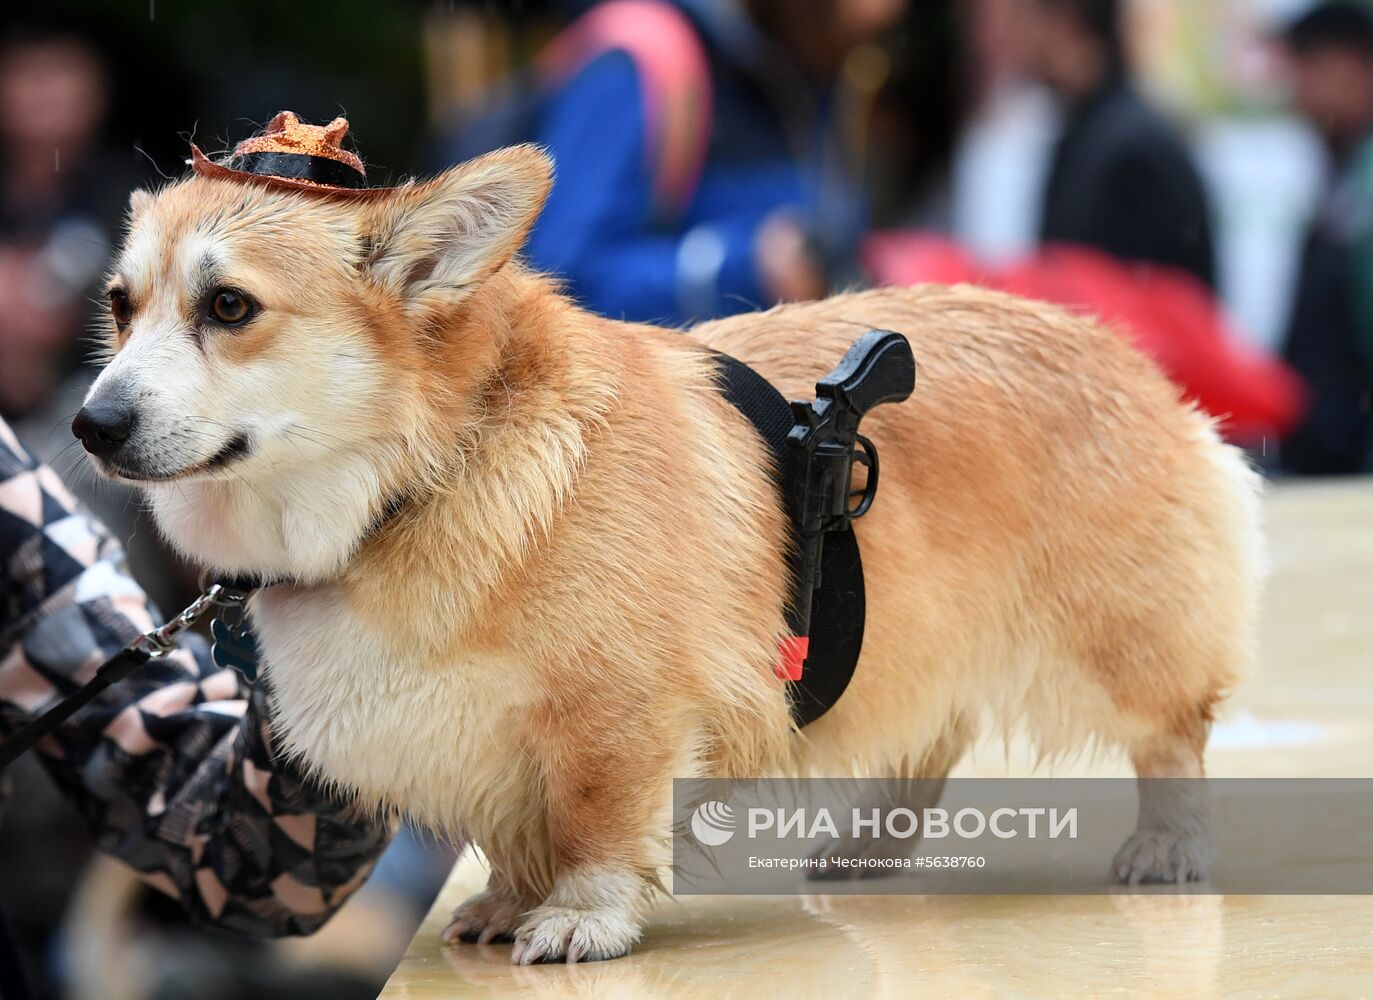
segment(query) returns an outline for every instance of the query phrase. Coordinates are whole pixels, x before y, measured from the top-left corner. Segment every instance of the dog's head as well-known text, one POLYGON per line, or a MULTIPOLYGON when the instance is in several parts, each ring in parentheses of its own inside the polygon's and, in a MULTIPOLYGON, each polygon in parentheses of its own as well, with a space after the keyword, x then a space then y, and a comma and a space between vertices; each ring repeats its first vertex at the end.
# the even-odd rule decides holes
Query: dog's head
POLYGON ((108 281, 110 359, 90 390, 73 427, 102 474, 147 484, 235 478, 250 483, 288 467, 366 445, 405 373, 423 365, 437 331, 462 316, 462 304, 514 255, 542 205, 551 181, 548 157, 533 147, 516 147, 482 157, 424 183, 414 183, 364 198, 340 199, 224 179, 193 177, 153 195, 137 191, 131 200, 130 230, 108 281))

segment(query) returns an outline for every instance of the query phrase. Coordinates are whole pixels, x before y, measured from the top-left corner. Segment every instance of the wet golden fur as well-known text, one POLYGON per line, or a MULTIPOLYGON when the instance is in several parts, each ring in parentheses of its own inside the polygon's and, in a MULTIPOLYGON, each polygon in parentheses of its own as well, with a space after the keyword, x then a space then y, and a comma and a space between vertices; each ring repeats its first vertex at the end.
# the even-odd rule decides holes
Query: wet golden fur
MULTIPOLYGON (((262 592, 253 606, 278 706, 283 749, 372 808, 395 809, 480 844, 493 865, 492 887, 458 911, 457 930, 517 934, 516 959, 620 955, 636 939, 646 893, 665 861, 669 779, 692 774, 943 775, 983 724, 1026 729, 1046 754, 1065 753, 1096 740, 1125 746, 1143 777, 1199 775, 1211 711, 1245 666, 1260 567, 1255 475, 1152 365, 1113 333, 1057 309, 971 288, 886 289, 711 322, 685 333, 594 317, 512 259, 547 190, 547 164, 536 151, 517 148, 361 206, 199 178, 135 200, 131 235, 116 270, 143 311, 103 379, 138 382, 141 363, 119 359, 154 328, 168 341, 147 357, 185 368, 203 392, 148 398, 166 451, 184 419, 210 429, 245 420, 255 451, 232 468, 147 488, 162 530, 189 556, 222 570, 287 575, 300 583, 262 592), (744 359, 791 397, 800 397, 871 326, 907 334, 921 370, 915 397, 864 421, 884 460, 881 496, 859 528, 869 600, 865 646, 854 682, 835 710, 796 734, 774 666, 785 596, 783 525, 759 440, 715 390, 706 344, 744 359), (205 335, 196 349, 172 344, 196 264, 188 239, 262 303, 262 314, 240 333, 205 335), (359 544, 369 525, 393 495, 409 498, 401 513, 359 544)), ((1146 807, 1117 868, 1122 877, 1201 875, 1202 806, 1146 807)))

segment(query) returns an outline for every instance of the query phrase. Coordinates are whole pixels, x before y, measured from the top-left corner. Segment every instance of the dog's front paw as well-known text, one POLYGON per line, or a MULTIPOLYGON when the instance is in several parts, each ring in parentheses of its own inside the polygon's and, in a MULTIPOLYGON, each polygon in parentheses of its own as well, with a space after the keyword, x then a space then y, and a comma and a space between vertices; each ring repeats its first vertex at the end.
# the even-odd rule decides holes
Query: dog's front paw
POLYGON ((459 941, 466 943, 510 943, 523 915, 523 909, 513 896, 501 888, 488 886, 485 890, 470 897, 454 911, 453 919, 440 936, 447 944, 459 941))
POLYGON ((1135 832, 1118 851, 1113 862, 1112 870, 1117 880, 1128 885, 1178 883, 1207 880, 1210 876, 1212 853, 1210 841, 1203 833, 1182 834, 1165 830, 1143 829, 1135 832))
POLYGON ((633 914, 620 907, 576 908, 546 904, 532 911, 516 933, 511 959, 513 964, 524 965, 563 961, 571 964, 580 961, 597 961, 621 957, 628 953, 639 938, 639 928, 633 914))

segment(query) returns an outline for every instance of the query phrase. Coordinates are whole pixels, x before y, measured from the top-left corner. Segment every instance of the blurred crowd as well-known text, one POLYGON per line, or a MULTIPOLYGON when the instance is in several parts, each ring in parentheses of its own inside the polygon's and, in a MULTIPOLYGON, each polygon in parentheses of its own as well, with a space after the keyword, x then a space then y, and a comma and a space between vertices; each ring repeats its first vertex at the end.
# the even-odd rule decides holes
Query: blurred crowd
MULTIPOLYGON (((224 149, 285 107, 314 122, 347 112, 375 182, 434 171, 500 145, 533 140, 554 154, 558 179, 526 251, 532 266, 556 273, 586 307, 620 318, 678 324, 886 282, 977 280, 1098 314, 1148 350, 1274 476, 1349 476, 1373 470, 1373 4, 1354 0, 811 0, 546 0, 515 3, 273 5, 261 0, 157 6, 80 1, 9 14, 0 41, 0 415, 128 540, 135 572, 164 607, 180 603, 193 584, 120 490, 84 479, 66 427, 92 374, 91 304, 131 191, 181 174, 187 139, 224 149)), ((78 964, 57 928, 80 924, 88 842, 36 773, 19 772, 29 806, 0 827, 0 906, 19 928, 35 982, 79 996, 78 964)), ((432 898, 452 854, 410 838, 397 843, 382 893, 360 898, 342 927, 389 923, 386 948, 358 949, 343 928, 315 956, 375 954, 346 985, 332 979, 322 996, 368 995, 432 898)), ((280 966, 229 959, 223 975, 260 995, 308 995, 280 966)), ((147 904, 124 930, 153 950, 188 933, 147 904)), ((176 963, 134 995, 208 996, 176 984, 176 963)), ((239 955, 198 939, 177 954, 239 955)))

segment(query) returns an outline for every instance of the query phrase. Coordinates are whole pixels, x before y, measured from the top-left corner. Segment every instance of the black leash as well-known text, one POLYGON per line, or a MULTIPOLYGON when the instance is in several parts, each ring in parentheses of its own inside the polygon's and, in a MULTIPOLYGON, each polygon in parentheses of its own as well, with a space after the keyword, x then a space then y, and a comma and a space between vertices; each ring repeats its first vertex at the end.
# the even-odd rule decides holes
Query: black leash
MULTIPOLYGON (((213 658, 218 667, 234 669, 251 685, 255 680, 259 657, 254 637, 245 620, 247 599, 259 588, 293 582, 282 577, 269 578, 223 577, 205 586, 201 594, 179 614, 164 625, 142 635, 99 667, 92 680, 0 743, 0 772, 107 690, 153 660, 163 658, 177 648, 176 637, 199 621, 212 610, 219 609, 211 624, 213 658)), ((370 537, 396 517, 410 501, 408 495, 400 494, 387 500, 378 516, 363 537, 370 537)))
POLYGON ((216 607, 238 616, 252 589, 237 584, 216 582, 211 584, 179 614, 160 627, 140 636, 98 668, 93 679, 53 707, 0 742, 0 772, 4 769, 112 686, 125 679, 149 662, 166 656, 177 647, 177 637, 216 607))

